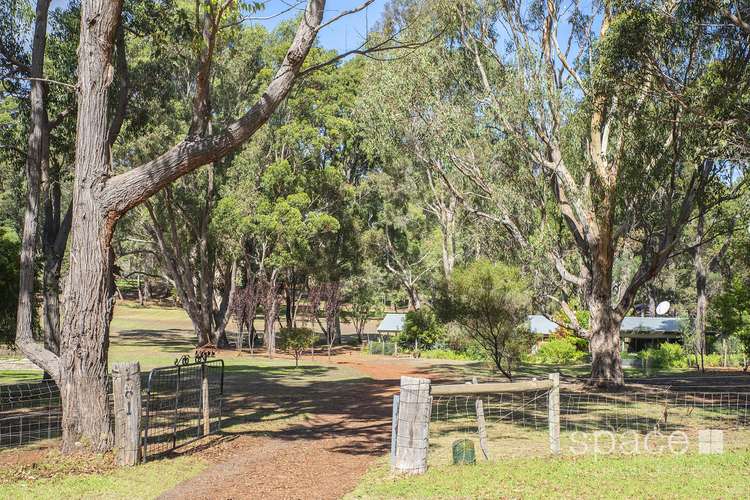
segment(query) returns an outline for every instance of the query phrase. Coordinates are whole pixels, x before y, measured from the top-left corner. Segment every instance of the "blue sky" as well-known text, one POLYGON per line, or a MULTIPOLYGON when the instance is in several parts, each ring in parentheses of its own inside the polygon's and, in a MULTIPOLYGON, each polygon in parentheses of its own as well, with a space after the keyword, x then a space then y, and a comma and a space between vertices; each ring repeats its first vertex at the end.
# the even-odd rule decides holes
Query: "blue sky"
MULTIPOLYGON (((319 41, 323 47, 341 52, 355 48, 360 45, 366 32, 379 20, 387 0, 377 0, 366 10, 343 18, 323 29, 319 35, 319 41)), ((257 17, 266 17, 278 14, 299 3, 297 7, 292 8, 289 12, 269 20, 257 21, 272 29, 282 20, 291 18, 299 14, 307 2, 299 2, 295 0, 268 0, 263 11, 256 14, 257 17)), ((364 0, 327 0, 326 5, 325 19, 329 19, 360 4, 364 0)), ((52 0, 52 8, 63 7, 68 4, 68 0, 52 0)))

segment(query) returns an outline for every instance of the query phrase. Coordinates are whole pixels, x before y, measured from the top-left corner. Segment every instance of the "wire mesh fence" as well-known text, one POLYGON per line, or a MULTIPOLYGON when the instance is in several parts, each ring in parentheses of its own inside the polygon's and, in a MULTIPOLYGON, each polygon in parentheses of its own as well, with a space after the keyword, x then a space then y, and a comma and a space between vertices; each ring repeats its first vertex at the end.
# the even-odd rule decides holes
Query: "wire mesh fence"
POLYGON ((206 429, 211 433, 219 431, 221 427, 224 365, 222 359, 204 362, 198 362, 154 369, 150 372, 143 401, 143 441, 142 456, 144 461, 170 452, 207 434, 206 429), (205 409, 203 392, 206 388, 208 397, 205 409), (210 415, 207 424, 204 418, 206 414, 210 415), (204 377, 207 382, 207 387, 203 388, 204 377))
MULTIPOLYGON (((221 427, 223 392, 223 360, 212 360, 204 363, 198 362, 154 369, 149 374, 142 395, 142 456, 144 460, 166 453, 205 435, 219 431, 221 427)), ((62 435, 62 411, 60 390, 52 380, 35 383, 0 385, 0 448, 19 447, 42 440, 58 438, 62 435)), ((110 407, 111 425, 114 429, 112 382, 108 381, 108 402, 110 407)))
POLYGON ((60 393, 55 383, 51 381, 44 381, 39 383, 30 383, 7 385, 0 385, 0 448, 5 448, 21 446, 41 440, 55 438, 61 436, 61 421, 62 415, 60 393))
MULTIPOLYGON (((560 450, 565 454, 683 452, 699 451, 706 430, 721 430, 723 450, 750 449, 750 393, 674 392, 627 392, 610 394, 577 392, 560 392, 560 450)), ((452 463, 453 446, 457 441, 467 439, 475 442, 478 458, 486 448, 489 459, 524 456, 541 456, 549 454, 549 390, 475 395, 433 396, 429 432, 429 464, 436 465, 452 463), (478 413, 480 406, 483 417, 484 436, 480 436, 478 413)))

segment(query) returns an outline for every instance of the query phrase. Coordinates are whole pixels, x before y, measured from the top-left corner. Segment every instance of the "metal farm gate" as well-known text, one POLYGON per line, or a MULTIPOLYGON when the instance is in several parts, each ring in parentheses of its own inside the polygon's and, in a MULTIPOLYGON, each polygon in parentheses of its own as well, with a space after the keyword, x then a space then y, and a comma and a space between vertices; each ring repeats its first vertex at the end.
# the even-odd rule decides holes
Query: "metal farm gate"
POLYGON ((144 462, 151 458, 168 453, 206 435, 220 431, 221 427, 224 372, 224 362, 220 358, 208 361, 200 360, 191 363, 184 357, 172 366, 153 369, 149 375, 144 399, 142 445, 142 458, 144 462))

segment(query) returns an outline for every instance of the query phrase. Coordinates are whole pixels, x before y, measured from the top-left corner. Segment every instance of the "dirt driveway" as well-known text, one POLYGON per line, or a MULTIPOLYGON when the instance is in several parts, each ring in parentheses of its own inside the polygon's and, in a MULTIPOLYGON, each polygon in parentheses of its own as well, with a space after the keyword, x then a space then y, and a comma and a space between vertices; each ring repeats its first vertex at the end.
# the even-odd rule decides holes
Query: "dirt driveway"
POLYGON ((318 405, 309 418, 268 435, 243 434, 219 437, 217 441, 197 452, 198 456, 207 459, 211 464, 205 471, 164 494, 164 499, 237 499, 246 498, 269 499, 322 499, 339 498, 354 488, 360 478, 374 461, 388 451, 390 444, 390 420, 393 394, 397 391, 401 375, 422 373, 419 364, 411 361, 353 354, 333 357, 333 363, 346 366, 362 374, 363 378, 350 383, 333 384, 317 390, 315 395, 318 405))

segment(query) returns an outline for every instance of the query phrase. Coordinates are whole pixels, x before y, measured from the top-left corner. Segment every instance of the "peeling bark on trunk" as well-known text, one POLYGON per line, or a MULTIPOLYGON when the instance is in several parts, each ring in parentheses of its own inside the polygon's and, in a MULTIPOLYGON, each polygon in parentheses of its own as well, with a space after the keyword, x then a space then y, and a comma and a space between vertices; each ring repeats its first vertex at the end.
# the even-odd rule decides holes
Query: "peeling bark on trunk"
POLYGON ((61 379, 63 451, 70 452, 82 446, 97 451, 105 451, 111 448, 113 438, 110 426, 110 411, 107 401, 107 351, 109 343, 109 326, 114 304, 114 284, 112 274, 113 256, 111 240, 119 214, 107 211, 100 201, 102 183, 111 173, 108 118, 108 90, 112 81, 113 71, 111 63, 115 32, 120 21, 121 1, 91 0, 82 4, 78 70, 79 92, 76 140, 75 180, 73 194, 73 223, 69 273, 65 294, 65 310, 61 338, 61 379))
POLYGON ((31 85, 30 103, 31 107, 31 128, 28 139, 28 152, 25 168, 27 187, 26 205, 23 222, 23 231, 20 262, 20 277, 17 316, 16 344, 32 362, 44 369, 55 381, 60 382, 59 361, 55 353, 40 346, 34 341, 32 328, 35 304, 34 297, 35 263, 39 214, 39 203, 42 173, 48 168, 49 146, 49 123, 46 105, 46 92, 45 83, 40 80, 44 77, 43 67, 46 44, 47 19, 50 0, 40 0, 36 3, 34 36, 32 44, 31 85))

